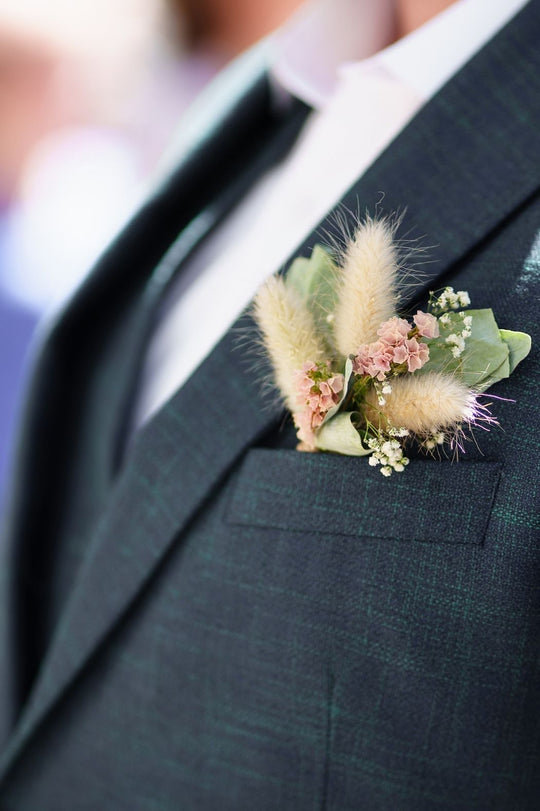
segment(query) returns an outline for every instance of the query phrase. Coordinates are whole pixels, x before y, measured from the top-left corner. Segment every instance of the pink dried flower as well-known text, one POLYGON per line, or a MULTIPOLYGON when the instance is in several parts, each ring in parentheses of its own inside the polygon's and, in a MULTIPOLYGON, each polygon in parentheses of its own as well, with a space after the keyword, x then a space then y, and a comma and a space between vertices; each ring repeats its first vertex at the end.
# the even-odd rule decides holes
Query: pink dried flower
POLYGON ((381 341, 387 345, 394 346, 402 343, 407 337, 412 328, 407 320, 394 316, 382 324, 377 331, 377 333, 380 337, 381 341))
POLYGON ((304 410, 297 412, 293 415, 298 437, 305 446, 310 449, 314 448, 314 432, 312 427, 311 412, 308 408, 304 410))
POLYGON ((353 371, 357 374, 367 374, 382 381, 390 370, 393 356, 392 348, 381 341, 363 345, 359 350, 353 361, 353 371))
POLYGON ((405 340, 401 345, 394 348, 394 353, 393 358, 396 363, 400 364, 407 363, 408 371, 413 372, 421 368, 429 359, 429 348, 423 343, 420 342, 415 338, 405 340))
POLYGON ((439 325, 436 317, 428 313, 419 310, 414 317, 414 322, 418 329, 420 335, 427 338, 437 338, 439 335, 439 325))
POLYGON ((369 344, 364 344, 358 349, 357 353, 353 359, 353 372, 360 375, 365 374, 369 374, 369 369, 371 366, 371 358, 369 350, 369 344))
POLYGON ((314 447, 314 432, 322 423, 328 411, 339 402, 340 396, 344 386, 344 376, 340 374, 332 374, 328 363, 305 363, 302 369, 296 372, 297 400, 300 410, 294 413, 294 417, 299 439, 308 446, 314 447))
POLYGON ((370 345, 370 352, 372 360, 372 368, 371 375, 378 378, 379 380, 383 380, 385 376, 390 370, 390 366, 392 359, 392 351, 381 340, 370 345))
POLYGON ((336 403, 339 397, 335 397, 343 390, 344 380, 342 374, 333 376, 327 380, 319 382, 320 396, 320 408, 327 411, 336 403))
POLYGON ((307 362, 303 365, 302 369, 295 372, 295 382, 298 395, 298 400, 304 402, 309 396, 313 387, 313 379, 309 376, 309 372, 313 372, 317 370, 317 365, 311 362, 307 362))

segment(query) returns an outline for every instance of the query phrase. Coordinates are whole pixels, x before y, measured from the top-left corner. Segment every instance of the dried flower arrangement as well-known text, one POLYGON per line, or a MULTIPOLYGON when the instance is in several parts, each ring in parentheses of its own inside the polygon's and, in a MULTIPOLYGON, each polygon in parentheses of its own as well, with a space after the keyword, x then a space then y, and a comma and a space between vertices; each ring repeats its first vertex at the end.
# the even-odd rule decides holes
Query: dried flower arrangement
POLYGON ((269 278, 256 295, 254 312, 279 390, 293 416, 299 440, 298 450, 332 452, 369 457, 369 462, 387 476, 404 470, 409 460, 406 454, 408 443, 415 442, 428 452, 445 445, 461 450, 467 431, 476 426, 488 427, 498 422, 480 398, 485 389, 509 375, 530 350, 531 338, 524 333, 499 329, 491 309, 471 310, 469 293, 448 287, 430 296, 426 311, 418 310, 411 320, 398 314, 400 270, 394 227, 386 220, 365 219, 338 257, 322 246, 315 246, 310 258, 297 258, 285 275, 269 278))

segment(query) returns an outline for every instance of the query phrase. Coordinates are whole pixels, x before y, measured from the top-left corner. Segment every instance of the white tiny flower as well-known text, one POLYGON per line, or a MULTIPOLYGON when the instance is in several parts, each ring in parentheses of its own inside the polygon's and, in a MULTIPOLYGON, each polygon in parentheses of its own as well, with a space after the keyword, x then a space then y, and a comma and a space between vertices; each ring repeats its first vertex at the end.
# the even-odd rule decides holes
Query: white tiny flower
POLYGON ((381 447, 382 452, 389 458, 391 458, 401 451, 401 447, 399 443, 396 439, 392 439, 383 443, 381 447))
POLYGON ((439 317, 439 321, 442 326, 448 326, 450 323, 450 315, 447 313, 445 313, 439 317))
POLYGON ((425 447, 429 450, 431 450, 435 448, 436 444, 435 440, 431 439, 427 439, 424 443, 425 447))
POLYGON ((459 301, 460 306, 465 307, 470 306, 471 302, 468 292, 464 291, 458 291, 456 295, 459 301))
POLYGON ((384 406, 386 403, 386 399, 381 395, 379 395, 378 398, 378 403, 380 406, 384 406))
POLYGON ((456 310, 459 305, 458 296, 454 291, 453 287, 446 287, 444 294, 445 302, 446 306, 456 310))
POLYGON ((453 346, 451 352, 451 353, 454 358, 458 358, 462 355, 462 350, 457 346, 453 346))
POLYGON ((446 343, 453 347, 452 351, 453 357, 458 357, 463 351, 465 347, 465 341, 461 334, 453 333, 446 338, 445 343, 446 343), (459 350, 457 354, 455 353, 454 348, 459 350))
POLYGON ((404 471, 404 467, 403 463, 397 463, 393 465, 395 472, 402 472, 404 471))
POLYGON ((472 325, 473 317, 469 315, 465 315, 463 320, 464 322, 465 327, 470 328, 472 325))
POLYGON ((326 317, 326 321, 328 324, 332 324, 334 322, 335 316, 333 313, 329 313, 326 317))
POLYGON ((380 471, 383 476, 387 477, 391 476, 392 472, 392 468, 388 466, 383 466, 380 471))
POLYGON ((385 383, 382 388, 382 394, 384 394, 386 395, 391 393, 392 392, 392 388, 390 384, 389 383, 385 383))
POLYGON ((374 455, 370 455, 372 456, 369 456, 368 462, 370 466, 376 466, 380 464, 380 462, 374 455))

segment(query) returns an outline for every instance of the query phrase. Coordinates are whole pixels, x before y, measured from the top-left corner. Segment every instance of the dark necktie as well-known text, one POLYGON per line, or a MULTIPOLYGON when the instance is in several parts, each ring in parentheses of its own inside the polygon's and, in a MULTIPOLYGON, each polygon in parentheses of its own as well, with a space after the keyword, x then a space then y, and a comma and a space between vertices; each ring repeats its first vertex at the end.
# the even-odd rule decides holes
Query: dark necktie
POLYGON ((132 429, 132 418, 136 392, 138 388, 144 352, 157 321, 160 307, 172 284, 184 270, 187 262, 241 200, 263 174, 277 164, 287 155, 294 143, 310 109, 297 99, 288 98, 281 119, 272 137, 265 142, 253 161, 242 167, 211 203, 196 216, 174 241, 152 273, 144 291, 140 309, 136 340, 133 341, 131 376, 126 385, 123 413, 114 464, 116 470, 129 443, 127 438, 132 429))

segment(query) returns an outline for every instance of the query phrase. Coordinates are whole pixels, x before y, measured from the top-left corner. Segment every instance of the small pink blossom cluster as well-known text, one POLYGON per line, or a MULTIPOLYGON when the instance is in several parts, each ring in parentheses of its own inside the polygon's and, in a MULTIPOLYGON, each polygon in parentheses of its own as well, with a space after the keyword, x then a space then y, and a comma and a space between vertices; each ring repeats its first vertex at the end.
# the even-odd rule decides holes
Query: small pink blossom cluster
POLYGON ((421 368, 429 360, 429 349, 426 344, 418 340, 418 337, 434 338, 439 336, 439 327, 437 318, 428 313, 418 311, 414 317, 414 326, 405 319, 395 316, 383 323, 377 331, 379 337, 378 341, 360 347, 353 361, 353 370, 356 374, 367 375, 382 382, 392 368, 392 364, 399 365, 406 364, 408 372, 413 372, 421 368))
POLYGON ((314 432, 322 423, 328 411, 339 402, 340 396, 344 386, 344 376, 340 374, 332 374, 328 364, 307 362, 296 374, 296 386, 298 393, 297 401, 301 409, 294 414, 295 423, 298 429, 298 438, 310 448, 314 448, 314 432))

